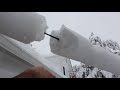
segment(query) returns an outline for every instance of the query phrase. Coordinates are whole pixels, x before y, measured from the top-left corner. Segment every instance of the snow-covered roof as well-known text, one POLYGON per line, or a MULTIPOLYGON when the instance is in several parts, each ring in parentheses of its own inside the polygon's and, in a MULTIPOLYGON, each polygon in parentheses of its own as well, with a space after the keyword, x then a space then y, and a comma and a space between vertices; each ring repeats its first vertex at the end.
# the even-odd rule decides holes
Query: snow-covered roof
POLYGON ((38 53, 32 48, 31 47, 30 45, 26 44, 23 43, 8 37, 1 34, 0 35, 0 46, 12 53, 17 56, 24 60, 24 61, 29 63, 33 65, 34 66, 43 66, 47 69, 53 74, 57 77, 60 78, 58 77, 63 78, 61 77, 65 78, 67 76, 65 76, 54 68, 51 63, 50 63, 43 58, 42 58, 40 54, 38 53))

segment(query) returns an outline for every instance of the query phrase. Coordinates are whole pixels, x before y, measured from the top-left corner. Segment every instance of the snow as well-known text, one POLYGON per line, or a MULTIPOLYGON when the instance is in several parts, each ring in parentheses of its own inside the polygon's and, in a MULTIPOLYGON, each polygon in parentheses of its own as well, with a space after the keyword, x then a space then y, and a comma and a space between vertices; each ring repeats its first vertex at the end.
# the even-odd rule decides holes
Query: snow
POLYGON ((74 32, 63 25, 60 31, 56 32, 58 31, 54 31, 53 30, 52 35, 57 37, 61 40, 58 41, 52 38, 50 38, 50 44, 51 52, 58 55, 66 57, 71 59, 76 60, 79 58, 80 62, 81 60, 82 62, 87 64, 89 62, 84 60, 85 58, 89 58, 87 57, 91 54, 91 50, 92 51, 90 47, 92 47, 92 45, 87 39, 75 32, 74 32))
MULTIPOLYGON (((98 69, 98 68, 91 66, 87 66, 84 64, 80 62, 78 63, 80 64, 76 64, 76 62, 73 66, 73 71, 71 75, 71 77, 82 78, 119 78, 120 76, 120 75, 116 75, 110 72, 98 69)), ((100 37, 95 35, 92 33, 91 34, 90 38, 89 36, 89 41, 94 45, 99 46, 103 48, 113 54, 115 54, 119 56, 120 56, 119 54, 120 50, 120 46, 119 45, 116 41, 110 40, 106 40, 102 41, 100 37)))
MULTIPOLYGON (((20 64, 19 60, 17 60, 13 58, 9 59, 14 61, 8 61, 10 60, 5 58, 6 61, 4 62, 4 59, 3 62, 5 63, 5 65, 2 65, 8 70, 14 73, 14 75, 16 75, 22 72, 21 69, 24 71, 25 70, 31 67, 31 64, 33 66, 39 67, 37 66, 43 66, 45 68, 54 75, 58 78, 65 78, 67 77, 62 74, 64 73, 59 72, 54 66, 53 64, 46 60, 45 59, 45 58, 35 51, 29 44, 25 44, 16 40, 3 35, 0 35, 1 39, 0 42, 2 47, 3 47, 15 55, 19 57, 24 61, 28 62, 30 64, 23 63, 20 65, 19 62, 20 64), (30 66, 30 67, 26 67, 26 65, 29 66, 30 66), (25 66, 21 65, 24 64, 25 64, 25 66), (7 66, 6 64, 7 63, 7 66)), ((11 57, 6 57, 9 58, 11 57)))
POLYGON ((82 64, 81 63, 75 60, 71 60, 72 67, 73 66, 78 65, 82 64))
POLYGON ((61 40, 59 41, 58 41, 52 38, 50 40, 50 44, 51 52, 53 52, 55 54, 69 58, 75 60, 79 61, 87 65, 91 65, 99 68, 103 70, 105 70, 113 73, 117 75, 119 75, 120 73, 120 56, 114 54, 99 46, 94 46, 85 38, 79 34, 71 30, 63 25, 61 29, 59 30, 61 31, 54 31, 53 30, 52 35, 57 37, 61 40))
POLYGON ((44 36, 44 33, 47 26, 46 23, 45 17, 41 15, 37 14, 39 13, 29 12, 0 12, 0 33, 12 38, 27 44, 31 42, 36 40, 37 41, 43 40, 44 36))

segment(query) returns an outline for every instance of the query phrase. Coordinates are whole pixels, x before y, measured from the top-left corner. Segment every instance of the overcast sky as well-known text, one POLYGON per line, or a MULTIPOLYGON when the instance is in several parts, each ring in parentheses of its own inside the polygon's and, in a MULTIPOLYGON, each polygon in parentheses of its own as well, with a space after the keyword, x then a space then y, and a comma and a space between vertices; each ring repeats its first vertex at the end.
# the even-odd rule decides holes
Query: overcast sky
MULTIPOLYGON (((46 17, 47 23, 47 24, 49 27, 47 31, 49 33, 51 33, 52 30, 60 30, 60 29, 63 24, 69 28, 77 32, 81 35, 87 38, 89 38, 89 37, 91 33, 92 32, 97 35, 101 37, 102 40, 111 39, 118 42, 120 45, 120 16, 120 12, 36 12, 46 17)), ((46 38, 42 41, 40 43, 36 42, 34 43, 35 49, 37 46, 37 51, 42 55, 46 56, 51 54, 49 46, 49 38, 47 35, 46 38)))

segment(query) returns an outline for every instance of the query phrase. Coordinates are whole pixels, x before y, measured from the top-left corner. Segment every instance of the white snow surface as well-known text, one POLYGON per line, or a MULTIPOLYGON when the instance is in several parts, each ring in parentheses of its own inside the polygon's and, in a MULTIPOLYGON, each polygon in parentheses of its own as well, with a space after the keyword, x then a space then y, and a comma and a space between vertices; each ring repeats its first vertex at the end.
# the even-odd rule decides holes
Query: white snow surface
POLYGON ((91 44, 88 40, 79 34, 71 30, 63 25, 61 29, 58 31, 53 31, 51 34, 54 36, 58 37, 60 39, 59 41, 55 39, 51 38, 50 39, 50 44, 51 52, 53 52, 55 54, 69 58, 75 60, 79 61, 87 65, 91 65, 101 69, 104 70, 111 72, 117 75, 119 75, 120 73, 120 56, 114 54, 110 52, 99 46, 95 46, 91 44))

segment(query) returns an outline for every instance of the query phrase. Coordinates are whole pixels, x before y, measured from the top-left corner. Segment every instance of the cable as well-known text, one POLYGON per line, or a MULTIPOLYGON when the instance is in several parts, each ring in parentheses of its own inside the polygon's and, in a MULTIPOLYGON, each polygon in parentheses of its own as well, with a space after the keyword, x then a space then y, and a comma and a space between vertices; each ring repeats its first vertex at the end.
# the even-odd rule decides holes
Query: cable
POLYGON ((60 39, 49 34, 45 33, 43 33, 49 36, 58 40, 60 40, 60 39))

